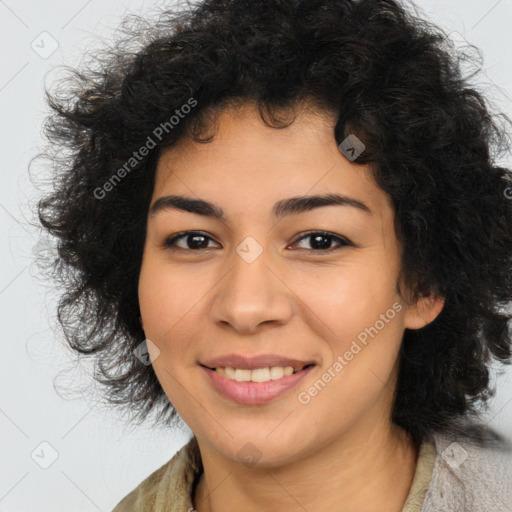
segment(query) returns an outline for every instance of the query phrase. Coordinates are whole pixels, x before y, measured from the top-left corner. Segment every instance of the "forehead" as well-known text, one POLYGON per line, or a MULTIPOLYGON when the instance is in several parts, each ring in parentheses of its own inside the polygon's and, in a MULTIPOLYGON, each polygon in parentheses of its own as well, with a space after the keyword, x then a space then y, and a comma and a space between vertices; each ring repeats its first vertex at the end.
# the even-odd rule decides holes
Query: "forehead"
POLYGON ((298 108, 293 122, 284 128, 277 128, 266 125, 254 104, 245 104, 236 108, 226 108, 219 113, 211 127, 213 136, 210 142, 200 144, 185 136, 175 146, 164 149, 158 162, 154 193, 154 199, 165 194, 181 194, 209 199, 216 203, 247 205, 257 202, 261 205, 274 203, 285 197, 317 194, 340 193, 358 198, 376 211, 391 207, 391 201, 375 182, 371 168, 367 165, 354 164, 342 154, 334 137, 334 129, 337 119, 328 113, 310 108, 298 108))

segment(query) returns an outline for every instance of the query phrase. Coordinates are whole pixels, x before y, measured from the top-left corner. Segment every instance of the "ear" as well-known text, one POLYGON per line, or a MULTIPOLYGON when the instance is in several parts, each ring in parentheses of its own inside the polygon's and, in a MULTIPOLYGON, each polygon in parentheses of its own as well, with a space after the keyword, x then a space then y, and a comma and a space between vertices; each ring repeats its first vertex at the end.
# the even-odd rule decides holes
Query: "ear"
POLYGON ((431 295, 426 296, 422 296, 417 299, 416 303, 407 306, 404 321, 405 327, 411 329, 420 329, 433 321, 440 313, 443 308, 445 302, 444 298, 431 295))

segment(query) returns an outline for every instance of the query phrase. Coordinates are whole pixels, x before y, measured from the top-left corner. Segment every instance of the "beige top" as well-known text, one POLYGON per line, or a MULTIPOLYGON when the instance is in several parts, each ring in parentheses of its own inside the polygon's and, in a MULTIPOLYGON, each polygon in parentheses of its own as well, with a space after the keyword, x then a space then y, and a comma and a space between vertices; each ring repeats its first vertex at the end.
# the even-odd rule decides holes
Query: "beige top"
MULTIPOLYGON (((184 446, 166 463, 149 476, 132 491, 116 506, 112 512, 192 512, 195 489, 203 470, 200 452, 195 436, 184 446)), ((401 512, 420 512, 426 492, 430 484, 436 453, 434 445, 429 442, 424 442, 420 447, 417 464, 409 494, 401 512)))

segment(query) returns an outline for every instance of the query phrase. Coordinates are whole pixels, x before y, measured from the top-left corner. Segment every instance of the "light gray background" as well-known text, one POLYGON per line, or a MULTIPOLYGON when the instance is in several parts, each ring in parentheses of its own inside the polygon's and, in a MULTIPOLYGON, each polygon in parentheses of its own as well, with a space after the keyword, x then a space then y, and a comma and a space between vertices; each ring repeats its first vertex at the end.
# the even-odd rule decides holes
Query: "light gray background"
MULTIPOLYGON (((54 390, 54 381, 66 390, 66 384, 89 383, 86 372, 71 371, 56 378, 62 370, 73 367, 74 356, 65 349, 61 338, 52 329, 55 318, 55 298, 51 293, 51 284, 36 277, 39 269, 31 262, 35 247, 44 248, 44 242, 28 222, 31 218, 29 204, 38 195, 28 177, 29 160, 41 150, 41 124, 46 112, 43 93, 43 82, 52 83, 53 68, 60 64, 77 64, 84 52, 108 40, 126 11, 144 13, 163 2, 116 0, 70 0, 66 1, 0 0, 0 113, 0 147, 1 163, 0 218, 1 240, 0 303, 3 331, 1 343, 0 420, 2 461, 0 465, 0 512, 109 511, 124 496, 153 471, 166 462, 186 441, 191 433, 184 425, 182 430, 164 432, 146 428, 128 429, 117 415, 96 405, 89 396, 62 398, 54 390), (58 456, 52 465, 43 470, 34 460, 50 462, 53 450, 42 442, 50 443, 58 456), (52 40, 41 32, 48 32, 59 47, 49 56, 52 40)), ((431 20, 480 48, 484 56, 484 68, 477 80, 499 111, 512 115, 512 0, 422 0, 415 2, 431 20)), ((512 371, 507 368, 505 373, 497 378, 498 392, 486 419, 498 430, 512 438, 512 371)), ((34 174, 40 178, 45 171, 34 165, 34 174)), ((509 155, 499 163, 511 166, 509 155)))

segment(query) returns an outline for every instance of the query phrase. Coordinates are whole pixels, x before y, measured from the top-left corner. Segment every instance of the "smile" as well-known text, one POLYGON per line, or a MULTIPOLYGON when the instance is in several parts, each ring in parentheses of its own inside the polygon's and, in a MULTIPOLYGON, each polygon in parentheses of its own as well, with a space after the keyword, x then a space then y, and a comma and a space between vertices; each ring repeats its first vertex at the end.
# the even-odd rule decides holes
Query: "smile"
POLYGON ((279 380, 284 376, 288 376, 302 370, 304 366, 295 369, 291 366, 275 366, 271 367, 265 367, 252 369, 247 369, 227 367, 210 368, 219 374, 231 380, 234 380, 240 382, 266 382, 272 380, 279 380))
POLYGON ((292 366, 282 367, 268 367, 249 369, 241 369, 229 367, 210 368, 205 366, 201 366, 210 383, 222 396, 242 405, 255 405, 267 403, 295 387, 316 365, 310 364, 295 370, 292 366))

